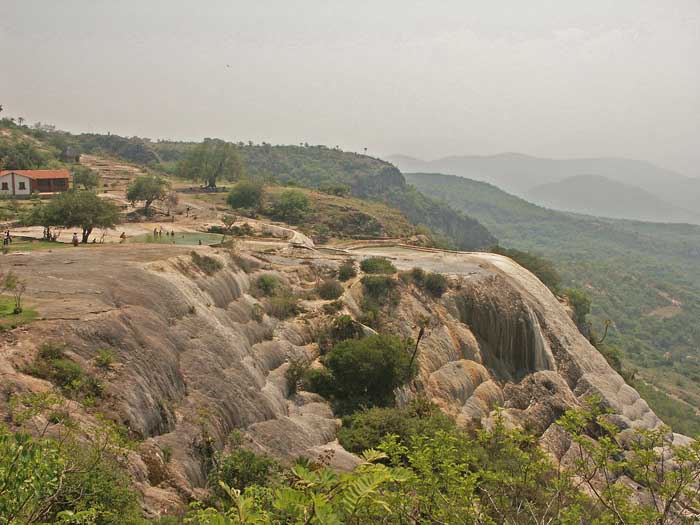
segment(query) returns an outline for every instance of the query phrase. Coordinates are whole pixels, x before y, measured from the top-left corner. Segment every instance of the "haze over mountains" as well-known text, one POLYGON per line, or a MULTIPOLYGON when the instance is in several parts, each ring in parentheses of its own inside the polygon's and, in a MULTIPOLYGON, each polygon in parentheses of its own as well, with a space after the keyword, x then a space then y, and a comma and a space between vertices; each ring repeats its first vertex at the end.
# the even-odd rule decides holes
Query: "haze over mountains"
POLYGON ((427 161, 404 155, 394 155, 387 158, 405 173, 425 172, 451 174, 491 183, 506 191, 551 208, 610 217, 663 222, 687 222, 700 224, 700 179, 687 177, 681 174, 644 161, 614 158, 553 159, 534 157, 517 153, 505 153, 491 156, 453 156, 427 161))

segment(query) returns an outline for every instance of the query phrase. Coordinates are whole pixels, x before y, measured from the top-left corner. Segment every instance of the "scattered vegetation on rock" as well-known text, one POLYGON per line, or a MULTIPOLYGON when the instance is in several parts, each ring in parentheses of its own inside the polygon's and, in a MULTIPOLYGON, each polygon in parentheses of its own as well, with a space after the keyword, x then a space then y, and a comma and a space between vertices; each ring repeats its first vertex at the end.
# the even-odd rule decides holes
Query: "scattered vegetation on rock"
POLYGON ((195 251, 193 251, 190 253, 193 264, 203 272, 208 275, 212 275, 219 271, 219 270, 223 269, 223 263, 217 259, 206 255, 201 255, 195 251))
POLYGON ((349 280, 357 275, 357 271, 355 265, 353 261, 348 261, 339 266, 338 271, 338 279, 344 282, 349 280))
POLYGON ((344 290, 343 287, 339 281, 335 279, 326 279, 321 283, 317 286, 316 290, 320 298, 326 300, 333 300, 338 298, 342 295, 344 290))
POLYGON ((50 381, 60 388, 63 393, 70 397, 92 401, 102 396, 103 386, 97 379, 85 372, 81 365, 71 360, 65 355, 66 349, 64 345, 52 342, 47 342, 40 347, 36 357, 27 370, 30 374, 50 381))

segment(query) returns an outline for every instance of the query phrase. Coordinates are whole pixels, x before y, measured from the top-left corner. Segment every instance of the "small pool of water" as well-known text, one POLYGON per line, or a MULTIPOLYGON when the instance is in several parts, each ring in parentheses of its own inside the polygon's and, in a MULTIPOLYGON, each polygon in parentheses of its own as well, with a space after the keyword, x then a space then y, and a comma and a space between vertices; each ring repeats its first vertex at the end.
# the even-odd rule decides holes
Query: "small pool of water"
POLYGON ((194 232, 175 232, 175 236, 167 235, 164 231, 162 236, 154 237, 152 233, 135 236, 126 240, 131 243, 146 243, 165 244, 188 245, 211 245, 221 243, 223 236, 219 234, 215 234, 194 232))

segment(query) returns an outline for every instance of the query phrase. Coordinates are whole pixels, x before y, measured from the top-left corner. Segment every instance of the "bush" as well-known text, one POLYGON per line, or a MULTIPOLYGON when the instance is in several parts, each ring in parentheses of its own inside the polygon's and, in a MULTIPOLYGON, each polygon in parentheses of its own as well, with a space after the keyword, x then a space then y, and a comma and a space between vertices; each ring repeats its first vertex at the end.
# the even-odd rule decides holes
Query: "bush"
POLYGON ((357 274, 354 263, 352 261, 348 261, 341 265, 338 269, 338 279, 343 282, 348 280, 356 276, 357 274))
POLYGON ((260 276, 256 279, 255 284, 256 290, 259 295, 267 296, 271 296, 275 293, 281 288, 282 284, 277 276, 270 274, 265 274, 260 276))
POLYGON ((582 290, 574 288, 569 288, 564 291, 564 294, 574 311, 574 319, 578 327, 581 329, 585 326, 587 316, 590 312, 591 306, 591 301, 588 295, 582 290))
POLYGON ((409 274, 410 274, 412 280, 417 284, 421 284, 424 282, 426 275, 425 271, 421 268, 417 267, 415 267, 410 270, 409 274))
POLYGON ((278 319, 283 320, 294 316, 300 312, 299 301, 297 297, 290 293, 287 293, 282 295, 270 297, 266 300, 266 310, 267 314, 278 319))
POLYGON ((27 371, 32 375, 50 381, 60 388, 66 396, 76 398, 83 398, 88 401, 92 399, 101 397, 103 390, 102 384, 93 377, 87 374, 79 364, 65 357, 65 346, 52 343, 45 343, 41 347, 36 358, 27 371))
POLYGON ((95 364, 100 368, 104 369, 108 369, 115 360, 115 354, 113 350, 109 349, 102 349, 97 352, 95 359, 95 364))
POLYGON ((371 275, 365 276, 360 280, 363 286, 363 291, 365 295, 374 301, 379 304, 385 304, 396 297, 396 293, 397 281, 390 277, 383 275, 371 275))
POLYGON ((257 210, 261 208, 264 196, 264 187, 260 182, 248 180, 242 180, 234 185, 228 194, 226 201, 228 205, 235 209, 246 209, 257 210))
POLYGON ((223 264, 219 260, 205 255, 203 256, 192 250, 191 254, 192 262, 203 272, 208 275, 212 275, 223 268, 223 264))
POLYGON ((298 386, 303 380, 306 374, 308 367, 306 360, 302 359, 290 359, 289 365, 285 373, 285 378, 287 383, 287 387, 290 394, 293 394, 297 392, 298 386))
POLYGON ((298 223, 306 214, 309 207, 309 199, 301 190, 286 190, 279 195, 274 201, 271 210, 271 214, 274 219, 280 220, 291 223, 298 223))
POLYGON ((509 257, 522 266, 530 271, 551 290, 555 293, 558 293, 561 283, 561 277, 551 261, 528 252, 524 252, 519 250, 503 248, 497 245, 491 248, 491 252, 509 257))
POLYGON ((444 275, 437 273, 430 273, 425 275, 424 282, 424 287, 429 293, 438 298, 442 296, 445 292, 447 290, 448 284, 446 277, 444 275))
POLYGON ((362 260, 360 264, 360 267, 363 272, 371 274, 393 274, 397 271, 393 264, 389 260, 382 257, 373 257, 362 260))
POLYGON ((433 438, 438 431, 448 431, 454 429, 455 425, 453 420, 432 403, 421 401, 416 401, 406 408, 373 408, 365 409, 342 418, 342 426, 338 431, 337 437, 344 448, 353 453, 360 453, 366 450, 376 448, 384 439, 388 435, 395 435, 403 444, 408 445, 412 437, 433 438))
POLYGON ((327 279, 322 282, 317 288, 317 292, 322 299, 327 300, 333 300, 338 298, 342 295, 344 291, 343 287, 338 280, 334 279, 327 279))
POLYGON ((63 510, 71 510, 75 512, 88 511, 95 508, 96 514, 96 520, 89 522, 97 525, 111 525, 142 524, 140 498, 139 494, 131 489, 129 477, 124 469, 113 459, 105 457, 95 463, 95 455, 85 454, 84 450, 77 449, 73 454, 75 471, 68 474, 64 479, 64 486, 53 508, 57 513, 63 510))
POLYGON ((319 348, 322 354, 326 353, 336 344, 341 341, 349 339, 358 339, 364 336, 364 331, 362 325, 354 320, 350 315, 340 315, 334 319, 332 323, 322 332, 318 339, 319 348))
POLYGON ((239 433, 235 432, 230 437, 232 452, 219 458, 218 465, 210 476, 210 484, 218 496, 222 498, 229 498, 220 486, 220 481, 231 487, 242 491, 252 485, 265 485, 279 468, 277 462, 266 456, 254 453, 241 447, 241 438, 239 433))
POLYGON ((318 393, 332 398, 335 402, 337 411, 348 413, 361 406, 386 406, 394 403, 393 390, 413 377, 416 370, 415 365, 410 365, 411 355, 399 338, 387 335, 374 335, 361 339, 351 339, 340 342, 322 359, 327 369, 325 374, 318 373, 311 379, 307 379, 307 384, 318 393))
POLYGON ((334 379, 330 371, 325 368, 308 368, 305 373, 303 379, 303 385, 305 390, 315 392, 324 397, 329 398, 334 394, 334 379))

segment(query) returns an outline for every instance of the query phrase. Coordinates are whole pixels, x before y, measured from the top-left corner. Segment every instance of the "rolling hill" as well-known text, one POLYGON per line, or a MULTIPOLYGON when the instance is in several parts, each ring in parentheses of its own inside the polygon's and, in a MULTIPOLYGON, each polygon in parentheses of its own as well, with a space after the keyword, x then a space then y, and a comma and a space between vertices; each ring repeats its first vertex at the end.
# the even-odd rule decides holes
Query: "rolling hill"
POLYGON ((490 156, 453 156, 431 161, 426 161, 402 155, 389 156, 388 160, 396 165, 403 172, 443 173, 491 183, 508 192, 527 198, 527 192, 540 185, 561 181, 571 177, 583 175, 593 175, 606 178, 618 183, 643 189, 666 201, 671 205, 692 210, 700 200, 700 179, 693 179, 644 161, 612 158, 552 159, 534 157, 517 153, 504 153, 490 156))
POLYGON ((684 222, 700 224, 700 215, 670 204, 655 194, 641 188, 621 183, 606 177, 595 175, 578 175, 559 181, 539 185, 526 192, 526 198, 533 203, 554 209, 599 216, 657 222, 684 222))

